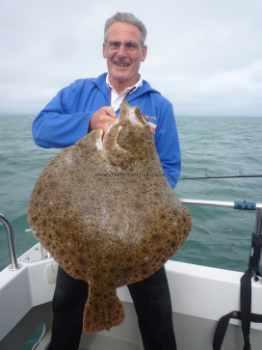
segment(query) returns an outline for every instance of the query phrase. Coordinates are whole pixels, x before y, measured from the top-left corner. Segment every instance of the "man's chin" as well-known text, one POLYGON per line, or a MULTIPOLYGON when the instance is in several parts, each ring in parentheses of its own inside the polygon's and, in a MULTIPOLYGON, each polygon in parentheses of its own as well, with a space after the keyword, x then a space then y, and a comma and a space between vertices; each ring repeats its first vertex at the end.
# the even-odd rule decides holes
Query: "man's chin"
POLYGON ((123 73, 121 74, 112 74, 111 77, 113 81, 117 82, 122 84, 129 81, 130 79, 130 78, 127 74, 123 74, 123 73))

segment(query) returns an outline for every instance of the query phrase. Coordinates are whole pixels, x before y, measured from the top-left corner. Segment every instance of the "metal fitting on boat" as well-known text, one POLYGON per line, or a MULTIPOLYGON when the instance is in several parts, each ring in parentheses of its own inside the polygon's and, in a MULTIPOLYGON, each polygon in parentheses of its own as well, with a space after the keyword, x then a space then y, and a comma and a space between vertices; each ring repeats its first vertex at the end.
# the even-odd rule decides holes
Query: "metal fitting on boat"
POLYGON ((12 270, 16 270, 20 268, 20 267, 17 260, 15 249, 14 236, 14 232, 11 224, 4 215, 0 213, 0 224, 2 224, 6 230, 8 242, 9 255, 11 264, 10 263, 9 269, 12 270))

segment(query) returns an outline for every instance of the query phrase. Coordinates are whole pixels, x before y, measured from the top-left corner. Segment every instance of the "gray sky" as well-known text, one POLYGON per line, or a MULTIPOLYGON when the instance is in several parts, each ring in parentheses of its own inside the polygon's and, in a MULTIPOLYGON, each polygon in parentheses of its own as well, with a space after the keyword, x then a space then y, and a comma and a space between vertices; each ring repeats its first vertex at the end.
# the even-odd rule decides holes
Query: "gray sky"
POLYGON ((142 19, 148 29, 148 56, 141 69, 143 77, 170 99, 174 103, 177 114, 196 115, 229 115, 262 116, 262 26, 261 22, 262 0, 163 0, 158 2, 138 0, 41 0, 0 0, 0 41, 1 45, 0 72, 0 112, 37 112, 63 87, 78 78, 96 76, 107 69, 102 54, 103 27, 106 19, 117 11, 132 12, 142 19))

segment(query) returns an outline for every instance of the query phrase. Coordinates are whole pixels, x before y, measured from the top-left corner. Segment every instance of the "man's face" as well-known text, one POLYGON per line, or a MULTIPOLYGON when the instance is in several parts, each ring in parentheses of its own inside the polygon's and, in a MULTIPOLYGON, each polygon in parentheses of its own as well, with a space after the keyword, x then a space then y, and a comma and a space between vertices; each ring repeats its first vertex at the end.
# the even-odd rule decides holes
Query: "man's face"
POLYGON ((145 60, 147 49, 142 45, 141 38, 141 34, 139 30, 136 26, 130 24, 119 22, 115 22, 108 28, 106 40, 103 46, 103 55, 107 62, 109 76, 111 84, 116 88, 125 88, 136 83, 139 77, 139 73, 140 63, 145 60))

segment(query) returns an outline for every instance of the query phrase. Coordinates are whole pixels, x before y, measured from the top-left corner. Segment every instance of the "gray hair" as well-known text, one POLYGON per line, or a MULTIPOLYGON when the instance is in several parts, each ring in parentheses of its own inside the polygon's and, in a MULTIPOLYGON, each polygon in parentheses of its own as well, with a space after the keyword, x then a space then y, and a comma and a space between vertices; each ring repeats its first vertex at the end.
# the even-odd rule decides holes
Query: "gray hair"
POLYGON ((139 30, 141 34, 141 42, 144 47, 144 45, 147 33, 147 30, 145 26, 142 21, 137 18, 136 16, 131 13, 121 12, 116 12, 112 17, 108 18, 106 22, 105 21, 104 34, 104 43, 106 40, 108 28, 114 23, 119 22, 131 24, 137 27, 139 30))

